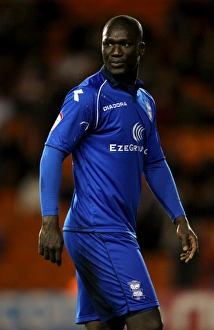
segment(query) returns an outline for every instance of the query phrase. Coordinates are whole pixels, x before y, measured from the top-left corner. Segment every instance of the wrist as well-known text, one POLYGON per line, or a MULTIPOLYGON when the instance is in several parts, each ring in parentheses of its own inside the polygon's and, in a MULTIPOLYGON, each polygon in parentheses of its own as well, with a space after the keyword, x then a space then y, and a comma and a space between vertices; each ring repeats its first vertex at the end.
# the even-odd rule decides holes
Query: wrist
POLYGON ((59 226, 59 216, 57 215, 49 215, 47 216, 43 216, 42 219, 42 223, 43 227, 49 228, 51 226, 59 226))
POLYGON ((183 215, 178 217, 174 220, 174 224, 177 226, 184 224, 187 225, 189 224, 188 221, 187 217, 183 215))

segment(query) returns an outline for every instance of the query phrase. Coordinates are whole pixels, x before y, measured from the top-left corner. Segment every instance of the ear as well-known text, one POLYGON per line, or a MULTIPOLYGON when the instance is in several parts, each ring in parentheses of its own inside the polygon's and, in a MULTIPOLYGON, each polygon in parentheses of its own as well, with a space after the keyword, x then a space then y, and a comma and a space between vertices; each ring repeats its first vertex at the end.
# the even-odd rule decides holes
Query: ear
POLYGON ((142 57, 145 51, 145 43, 144 42, 140 42, 139 50, 139 54, 141 58, 142 57))

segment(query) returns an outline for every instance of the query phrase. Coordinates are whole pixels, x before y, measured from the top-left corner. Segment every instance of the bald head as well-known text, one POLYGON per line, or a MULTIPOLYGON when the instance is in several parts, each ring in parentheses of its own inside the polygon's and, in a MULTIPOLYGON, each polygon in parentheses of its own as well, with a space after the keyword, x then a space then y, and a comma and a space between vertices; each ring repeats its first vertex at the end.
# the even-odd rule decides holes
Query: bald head
POLYGON ((143 41, 143 30, 142 26, 139 21, 134 18, 130 16, 124 15, 121 15, 114 17, 108 21, 105 25, 103 29, 103 35, 105 35, 106 31, 108 28, 118 26, 130 27, 130 28, 134 29, 138 40, 141 42, 143 41))

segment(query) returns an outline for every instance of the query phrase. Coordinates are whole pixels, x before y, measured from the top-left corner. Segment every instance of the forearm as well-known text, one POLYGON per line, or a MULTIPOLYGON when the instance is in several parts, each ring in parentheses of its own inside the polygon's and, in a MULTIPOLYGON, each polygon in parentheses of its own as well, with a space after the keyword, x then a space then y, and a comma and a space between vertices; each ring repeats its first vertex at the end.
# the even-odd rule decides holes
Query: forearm
POLYGON ((170 170, 165 160, 155 163, 151 165, 146 166, 145 173, 145 177, 148 184, 154 194, 170 217, 173 221, 177 218, 181 216, 185 217, 185 212, 182 205, 175 183, 174 179, 170 170))
POLYGON ((41 158, 40 167, 40 196, 41 210, 44 221, 47 216, 58 216, 58 202, 61 183, 62 173, 62 163, 65 158, 65 154, 58 150, 50 147, 45 147, 41 158))

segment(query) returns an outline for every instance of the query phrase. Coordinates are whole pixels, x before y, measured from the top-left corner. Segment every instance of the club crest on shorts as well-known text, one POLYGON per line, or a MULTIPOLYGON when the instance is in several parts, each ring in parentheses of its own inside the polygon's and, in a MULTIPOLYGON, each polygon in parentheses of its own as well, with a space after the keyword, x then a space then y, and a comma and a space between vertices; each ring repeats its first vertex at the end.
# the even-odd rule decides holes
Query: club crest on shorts
POLYGON ((143 299, 141 298, 145 298, 145 295, 143 293, 143 289, 141 288, 141 284, 140 282, 136 280, 132 280, 131 282, 127 282, 130 288, 131 293, 132 291, 132 298, 138 300, 143 299))

